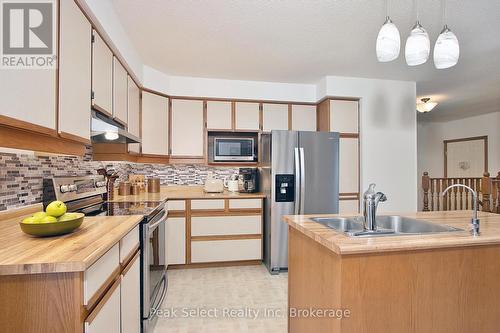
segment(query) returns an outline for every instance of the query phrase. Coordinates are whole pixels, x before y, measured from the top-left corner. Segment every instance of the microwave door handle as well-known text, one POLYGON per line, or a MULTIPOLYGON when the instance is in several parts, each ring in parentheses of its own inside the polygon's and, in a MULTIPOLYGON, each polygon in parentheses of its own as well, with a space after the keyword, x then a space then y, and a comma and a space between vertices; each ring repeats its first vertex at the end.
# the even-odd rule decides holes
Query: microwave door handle
POLYGON ((294 214, 299 216, 300 212, 300 194, 299 190, 300 186, 300 161, 299 148, 294 148, 294 152, 295 172, 295 186, 294 190, 295 194, 294 205, 294 214))
POLYGON ((304 214, 304 210, 305 202, 304 198, 305 196, 305 163, 304 148, 300 148, 300 179, 301 177, 300 186, 300 214, 304 214))

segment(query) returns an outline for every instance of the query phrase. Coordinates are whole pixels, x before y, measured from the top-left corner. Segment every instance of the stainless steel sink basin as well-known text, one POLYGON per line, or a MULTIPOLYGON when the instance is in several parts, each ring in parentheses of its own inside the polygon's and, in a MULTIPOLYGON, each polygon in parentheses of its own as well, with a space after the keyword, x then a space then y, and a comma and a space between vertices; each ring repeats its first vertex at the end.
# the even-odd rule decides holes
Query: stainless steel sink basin
POLYGON ((367 233, 362 233, 363 229, 363 217, 343 218, 312 218, 313 221, 324 225, 337 231, 342 232, 352 237, 372 237, 391 236, 414 235, 418 235, 462 231, 464 230, 446 225, 432 223, 424 220, 420 220, 401 216, 376 216, 377 232, 367 233))

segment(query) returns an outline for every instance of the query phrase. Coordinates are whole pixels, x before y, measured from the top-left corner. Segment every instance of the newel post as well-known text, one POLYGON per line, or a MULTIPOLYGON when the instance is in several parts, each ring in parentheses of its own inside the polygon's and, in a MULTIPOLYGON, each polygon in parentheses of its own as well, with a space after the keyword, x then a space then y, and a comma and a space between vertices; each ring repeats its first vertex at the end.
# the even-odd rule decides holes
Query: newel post
POLYGON ((430 177, 428 176, 428 172, 424 172, 422 178, 423 199, 423 211, 429 211, 429 198, 428 196, 430 184, 430 177))
POLYGON ((490 205, 490 197, 492 189, 492 182, 490 176, 491 175, 487 172, 485 173, 484 173, 482 178, 481 181, 482 203, 483 203, 483 211, 487 212, 491 212, 490 205))

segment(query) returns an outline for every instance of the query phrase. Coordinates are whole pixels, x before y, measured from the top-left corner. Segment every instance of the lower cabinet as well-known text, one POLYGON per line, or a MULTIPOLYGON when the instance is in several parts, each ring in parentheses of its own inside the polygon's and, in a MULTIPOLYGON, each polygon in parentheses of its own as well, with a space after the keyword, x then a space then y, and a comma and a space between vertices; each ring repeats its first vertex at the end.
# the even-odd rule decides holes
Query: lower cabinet
POLYGON ((89 333, 139 333, 141 329, 140 294, 140 253, 138 249, 139 235, 139 230, 136 226, 112 248, 84 272, 84 304, 87 309, 91 310, 84 322, 84 332, 89 333))
POLYGON ((140 300, 140 260, 138 251, 136 255, 124 269, 121 275, 121 283, 120 287, 121 293, 121 333, 135 333, 140 332, 141 323, 140 300))
POLYGON ((166 224, 166 250, 167 264, 186 264, 186 244, 185 246, 186 238, 186 217, 168 217, 166 224))
POLYGON ((221 262, 257 261, 262 259, 262 198, 232 199, 209 199, 177 200, 167 202, 169 213, 166 230, 167 247, 166 252, 167 261, 169 265, 212 263, 216 265, 221 262))
POLYGON ((120 333, 121 325, 120 301, 121 297, 120 280, 119 278, 109 290, 101 301, 89 315, 85 321, 85 333, 120 333))

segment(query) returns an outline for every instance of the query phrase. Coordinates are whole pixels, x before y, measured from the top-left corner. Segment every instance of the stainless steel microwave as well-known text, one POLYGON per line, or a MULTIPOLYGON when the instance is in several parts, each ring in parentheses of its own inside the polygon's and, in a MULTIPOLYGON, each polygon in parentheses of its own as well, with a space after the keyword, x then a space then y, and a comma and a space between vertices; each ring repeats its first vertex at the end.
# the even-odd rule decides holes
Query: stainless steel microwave
POLYGON ((235 162, 240 161, 251 162, 256 161, 255 144, 256 139, 248 137, 214 137, 214 161, 231 161, 235 162))

